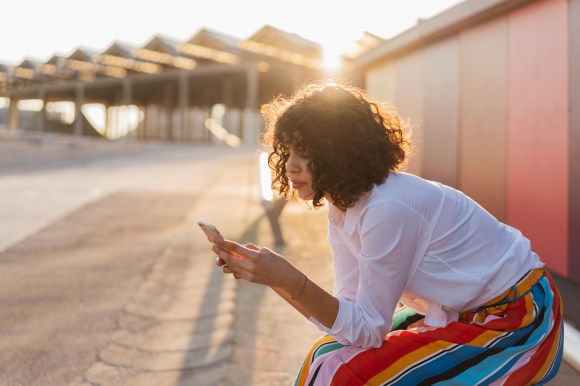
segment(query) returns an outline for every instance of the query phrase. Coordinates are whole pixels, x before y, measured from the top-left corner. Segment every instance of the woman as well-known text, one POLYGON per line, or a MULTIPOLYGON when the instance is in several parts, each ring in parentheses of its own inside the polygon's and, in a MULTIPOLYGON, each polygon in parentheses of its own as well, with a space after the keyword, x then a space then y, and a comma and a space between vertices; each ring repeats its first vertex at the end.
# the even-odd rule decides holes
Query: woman
POLYGON ((405 161, 410 149, 405 125, 397 113, 382 106, 358 88, 330 82, 309 84, 287 99, 279 98, 262 108, 266 124, 266 141, 272 146, 270 165, 276 174, 272 185, 282 194, 310 201, 316 209, 328 202, 329 238, 334 258, 335 282, 333 294, 329 294, 283 257, 265 248, 222 240, 212 248, 224 272, 251 282, 269 286, 326 334, 312 346, 297 377, 296 384, 339 385, 384 384, 420 385, 447 384, 504 384, 511 385, 544 384, 557 373, 562 354, 562 308, 560 296, 537 254, 530 249, 530 243, 519 231, 498 221, 472 200, 455 189, 398 171, 405 161), (395 312, 399 300, 405 307, 395 312))

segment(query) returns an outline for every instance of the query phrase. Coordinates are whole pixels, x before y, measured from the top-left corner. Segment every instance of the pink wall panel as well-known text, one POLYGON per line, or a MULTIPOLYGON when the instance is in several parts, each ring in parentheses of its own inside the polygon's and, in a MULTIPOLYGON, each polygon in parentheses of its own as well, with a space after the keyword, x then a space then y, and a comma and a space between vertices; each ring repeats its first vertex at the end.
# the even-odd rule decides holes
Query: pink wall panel
POLYGON ((423 71, 424 89, 422 134, 423 140, 423 177, 434 180, 454 187, 458 187, 458 141, 459 133, 458 129, 459 71, 459 39, 455 36, 426 47, 423 53, 423 71))
POLYGON ((580 46, 578 38, 580 35, 580 0, 571 0, 569 3, 570 40, 569 44, 570 54, 570 96, 569 147, 570 150, 569 169, 569 206, 569 248, 568 273, 569 277, 580 283, 580 171, 580 46))
POLYGON ((542 0, 519 8, 508 15, 508 110, 507 147, 507 222, 518 228, 531 240, 533 249, 539 253, 550 270, 567 277, 568 215, 568 5, 567 0, 542 0))
POLYGON ((396 85, 394 102, 396 107, 404 119, 408 120, 412 126, 411 132, 413 144, 413 153, 409 160, 407 171, 414 174, 423 175, 424 140, 423 125, 423 107, 424 91, 423 86, 424 82, 423 78, 422 51, 416 51, 398 59, 394 64, 394 69, 395 73, 394 80, 396 85))
POLYGON ((507 26, 506 17, 499 17, 491 21, 460 32, 461 51, 460 58, 460 100, 459 185, 460 189, 470 196, 501 221, 505 221, 505 191, 506 81, 506 63, 507 47, 506 42, 507 26))

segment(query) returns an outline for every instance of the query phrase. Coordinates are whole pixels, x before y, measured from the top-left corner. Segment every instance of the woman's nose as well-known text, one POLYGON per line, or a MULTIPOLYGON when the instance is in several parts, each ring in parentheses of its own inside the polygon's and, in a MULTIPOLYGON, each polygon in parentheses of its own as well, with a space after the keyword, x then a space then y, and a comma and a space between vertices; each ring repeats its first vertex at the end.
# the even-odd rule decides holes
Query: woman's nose
POLYGON ((298 170, 298 165, 293 155, 290 155, 287 160, 286 163, 286 168, 287 172, 297 172, 298 170))

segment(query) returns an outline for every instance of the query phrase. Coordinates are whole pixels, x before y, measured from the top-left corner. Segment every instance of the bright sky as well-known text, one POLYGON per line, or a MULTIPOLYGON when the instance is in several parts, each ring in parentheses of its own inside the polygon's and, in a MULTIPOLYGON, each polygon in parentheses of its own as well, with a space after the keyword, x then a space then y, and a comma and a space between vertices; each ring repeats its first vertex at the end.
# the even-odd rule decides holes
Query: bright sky
POLYGON ((322 44, 327 53, 336 55, 347 47, 366 31, 384 38, 389 38, 413 26, 419 18, 428 18, 463 1, 459 0, 361 0, 351 1, 329 0, 289 0, 285 1, 269 0, 207 0, 203 1, 183 0, 101 0, 95 1, 71 0, 30 0, 26 1, 11 1, 1 7, 3 16, 0 25, 0 63, 16 65, 26 58, 44 61, 54 54, 69 55, 78 47, 90 48, 100 52, 116 40, 138 46, 142 45, 157 33, 183 42, 194 35, 200 28, 205 27, 243 39, 249 37, 264 25, 268 24, 322 44))

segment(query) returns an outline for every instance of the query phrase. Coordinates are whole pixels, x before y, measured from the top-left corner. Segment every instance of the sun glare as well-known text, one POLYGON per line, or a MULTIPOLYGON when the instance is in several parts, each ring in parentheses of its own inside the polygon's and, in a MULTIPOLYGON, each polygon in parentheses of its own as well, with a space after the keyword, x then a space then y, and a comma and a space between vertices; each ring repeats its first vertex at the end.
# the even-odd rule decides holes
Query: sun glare
POLYGON ((339 68, 341 63, 340 64, 340 59, 339 54, 335 53, 325 52, 324 54, 323 65, 326 70, 335 70, 339 68))
POLYGON ((345 52, 344 42, 338 41, 334 39, 323 43, 323 66, 326 71, 335 71, 339 69, 342 64, 341 59, 341 54, 345 52))
POLYGON ((22 100, 18 101, 17 106, 19 110, 32 111, 38 111, 42 110, 43 106, 43 101, 40 99, 28 99, 26 100, 22 100))

